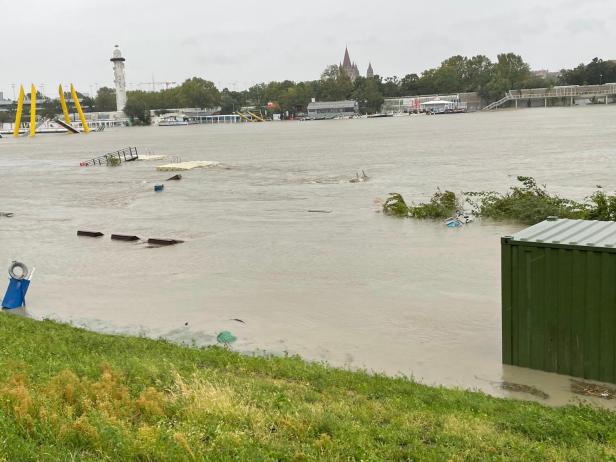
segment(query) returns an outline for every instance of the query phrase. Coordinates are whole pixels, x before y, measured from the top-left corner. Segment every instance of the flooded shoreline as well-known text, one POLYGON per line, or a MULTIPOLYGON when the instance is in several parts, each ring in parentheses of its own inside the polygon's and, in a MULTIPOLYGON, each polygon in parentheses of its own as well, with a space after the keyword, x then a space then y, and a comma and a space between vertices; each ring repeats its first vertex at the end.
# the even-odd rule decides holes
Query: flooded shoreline
POLYGON ((298 354, 306 359, 412 377, 426 383, 483 390, 496 395, 535 399, 532 395, 501 389, 502 381, 534 386, 550 395, 546 403, 576 402, 566 377, 500 365, 500 236, 522 229, 522 225, 479 221, 460 229, 448 229, 439 222, 392 219, 381 214, 375 200, 395 191, 414 201, 426 200, 437 187, 455 190, 505 190, 520 175, 530 175, 566 197, 582 199, 600 184, 608 190, 616 189, 611 173, 616 163, 611 147, 616 141, 611 107, 591 107, 464 115, 445 118, 399 118, 302 123, 119 129, 75 137, 61 135, 0 141, 0 211, 16 213, 12 218, 0 217, 0 259, 20 259, 38 268, 28 299, 28 313, 36 318, 49 317, 104 332, 160 337, 200 345, 214 344, 217 331, 228 330, 238 337, 235 348, 243 352, 264 351, 276 354, 298 354), (152 186, 170 175, 156 170, 165 160, 132 163, 115 168, 79 168, 79 161, 126 146, 136 146, 187 161, 215 161, 229 167, 182 171, 183 179, 155 195, 152 186), (109 241, 111 232, 185 240, 180 246, 161 248, 109 241), (107 234, 100 239, 77 238, 76 229, 93 229, 107 234), (371 180, 351 184, 347 180, 363 169, 371 180), (327 214, 307 210, 330 210, 327 214))

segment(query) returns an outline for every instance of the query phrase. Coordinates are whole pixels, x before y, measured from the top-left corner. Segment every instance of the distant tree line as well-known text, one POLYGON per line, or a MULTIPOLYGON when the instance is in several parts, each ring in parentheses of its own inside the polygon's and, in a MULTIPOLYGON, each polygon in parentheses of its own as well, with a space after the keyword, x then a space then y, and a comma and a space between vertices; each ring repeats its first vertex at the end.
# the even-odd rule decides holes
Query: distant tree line
MULTIPOLYGON (((594 58, 589 64, 582 64, 572 69, 563 69, 557 77, 547 78, 533 74, 529 66, 520 56, 513 53, 498 54, 496 62, 483 55, 468 57, 457 55, 444 60, 438 67, 426 70, 420 74, 408 74, 401 78, 397 76, 383 77, 376 75, 371 78, 358 77, 353 82, 338 65, 329 65, 318 80, 295 82, 289 80, 255 84, 244 91, 219 90, 213 82, 197 77, 189 78, 179 86, 154 92, 129 91, 125 112, 134 123, 149 124, 151 109, 162 113, 171 109, 184 107, 211 108, 220 107, 221 114, 229 114, 248 106, 270 111, 294 114, 305 112, 309 102, 314 98, 318 101, 329 101, 351 99, 358 101, 361 111, 365 113, 378 112, 385 98, 392 97, 469 92, 477 92, 488 103, 500 98, 510 89, 550 87, 558 85, 590 85, 616 82, 616 62, 594 58)), ((79 94, 82 106, 85 111, 107 112, 116 110, 115 90, 107 87, 100 87, 95 98, 79 94)), ((50 117, 61 112, 58 99, 49 99, 39 102, 39 114, 50 117)), ((13 114, 3 113, 0 118, 9 119, 13 114)))
POLYGON ((178 87, 157 92, 130 92, 126 110, 128 115, 133 114, 136 119, 146 109, 164 109, 182 107, 209 107, 220 106, 222 114, 230 114, 243 107, 252 106, 262 109, 269 107, 273 112, 288 112, 294 114, 305 112, 309 102, 314 98, 318 101, 329 101, 352 99, 359 102, 360 111, 367 113, 378 112, 385 98, 394 97, 467 92, 476 92, 488 103, 500 99, 506 91, 513 89, 552 87, 558 85, 583 85, 616 82, 616 62, 596 58, 587 64, 581 64, 573 69, 564 69, 555 77, 536 76, 522 57, 513 53, 498 54, 496 62, 483 55, 468 57, 457 55, 446 59, 438 67, 426 70, 420 74, 408 74, 401 78, 395 76, 382 78, 379 74, 371 78, 359 77, 353 81, 336 65, 327 66, 319 80, 296 82, 288 80, 257 84, 243 91, 232 91, 226 88, 219 91, 212 82, 196 78, 188 80, 178 87))

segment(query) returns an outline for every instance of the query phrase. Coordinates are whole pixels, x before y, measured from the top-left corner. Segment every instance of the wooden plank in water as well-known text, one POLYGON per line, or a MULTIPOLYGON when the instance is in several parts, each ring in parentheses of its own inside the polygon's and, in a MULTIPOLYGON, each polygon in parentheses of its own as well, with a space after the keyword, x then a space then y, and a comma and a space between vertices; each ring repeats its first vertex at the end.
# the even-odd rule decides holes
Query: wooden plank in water
POLYGON ((78 230, 77 233, 78 236, 95 237, 99 237, 104 236, 104 234, 100 232, 90 231, 78 230))
POLYGON ((148 244, 161 245, 173 245, 178 244, 183 242, 185 241, 173 239, 165 239, 149 238, 147 242, 148 244))
POLYGON ((140 239, 138 236, 130 235, 126 235, 112 234, 111 237, 112 240, 132 241, 136 241, 140 239))

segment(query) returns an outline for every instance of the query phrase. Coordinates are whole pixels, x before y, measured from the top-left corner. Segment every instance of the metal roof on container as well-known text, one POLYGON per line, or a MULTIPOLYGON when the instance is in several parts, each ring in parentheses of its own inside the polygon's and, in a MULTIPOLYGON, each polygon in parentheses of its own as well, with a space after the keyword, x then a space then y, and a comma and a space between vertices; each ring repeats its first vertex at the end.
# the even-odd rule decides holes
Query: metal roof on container
POLYGON ((523 230, 513 235, 510 239, 514 241, 525 242, 593 247, 616 248, 616 222, 610 221, 583 220, 561 219, 548 219, 523 230))

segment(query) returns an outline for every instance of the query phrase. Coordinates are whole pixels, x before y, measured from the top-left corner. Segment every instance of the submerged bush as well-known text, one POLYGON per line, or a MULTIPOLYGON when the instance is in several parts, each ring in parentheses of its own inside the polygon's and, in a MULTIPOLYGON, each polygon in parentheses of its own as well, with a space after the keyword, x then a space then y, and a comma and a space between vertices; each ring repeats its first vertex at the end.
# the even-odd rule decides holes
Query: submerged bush
POLYGON ((110 154, 106 156, 106 162, 107 166, 113 166, 111 167, 119 166, 121 163, 120 157, 118 155, 110 154))
POLYGON ((402 196, 398 193, 390 193, 390 197, 385 202, 383 208, 383 212, 388 215, 401 217, 428 218, 436 219, 437 218, 446 218, 452 216, 459 207, 459 202, 454 192, 448 191, 443 192, 439 189, 432 197, 428 203, 421 203, 418 205, 408 206, 402 196))
POLYGON ((450 191, 441 192, 439 188, 428 203, 422 203, 416 206, 409 207, 409 216, 416 218, 430 218, 434 219, 451 217, 459 208, 459 202, 455 194, 450 191))
POLYGON ((465 193, 475 215, 501 220, 513 220, 528 224, 533 224, 541 221, 550 216, 557 216, 561 218, 585 218, 585 206, 572 200, 549 194, 544 186, 538 186, 533 177, 518 176, 517 180, 523 185, 512 187, 508 193, 502 194, 494 192, 469 192, 465 193))
POLYGON ((396 193, 390 193, 390 197, 386 200, 383 206, 383 212, 387 215, 402 217, 406 217, 409 216, 409 210, 403 198, 400 194, 396 193))
POLYGON ((604 221, 616 221, 616 195, 609 195, 600 189, 587 198, 584 202, 579 202, 549 193, 545 185, 539 186, 533 177, 518 176, 517 180, 523 184, 511 188, 506 194, 491 191, 477 192, 464 192, 464 200, 459 199, 452 191, 437 191, 428 202, 408 207, 400 194, 391 194, 384 206, 384 212, 389 215, 400 216, 409 216, 415 218, 446 218, 451 216, 460 209, 465 201, 471 206, 473 215, 500 220, 511 220, 526 224, 534 224, 544 220, 551 215, 561 218, 597 220, 604 221))

